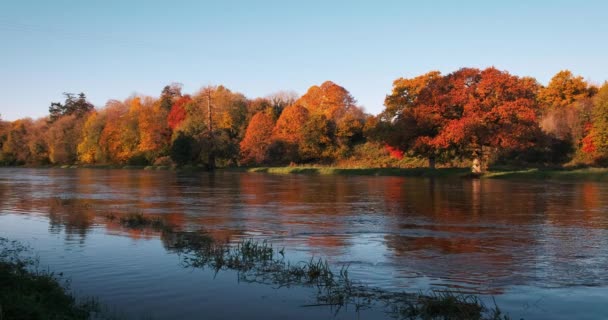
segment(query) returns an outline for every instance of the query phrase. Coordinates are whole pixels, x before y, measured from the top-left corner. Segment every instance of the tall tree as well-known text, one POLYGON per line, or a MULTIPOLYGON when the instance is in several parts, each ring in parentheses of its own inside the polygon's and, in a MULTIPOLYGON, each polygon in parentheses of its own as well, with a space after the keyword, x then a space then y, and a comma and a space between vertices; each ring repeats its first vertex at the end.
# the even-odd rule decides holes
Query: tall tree
POLYGON ((171 136, 171 129, 167 121, 169 111, 161 107, 159 103, 150 97, 140 97, 141 109, 138 115, 139 140, 139 144, 138 148, 139 156, 145 158, 139 161, 143 163, 153 163, 157 158, 168 155, 171 136))
POLYGON ((74 115, 77 117, 81 117, 85 115, 94 109, 94 107, 91 103, 86 100, 86 96, 83 92, 76 95, 72 93, 64 93, 65 99, 65 103, 54 102, 50 104, 49 111, 50 115, 49 117, 51 122, 57 121, 60 117, 70 115, 74 115))
POLYGON ((32 126, 32 120, 28 118, 29 119, 22 119, 14 121, 7 126, 2 146, 0 163, 11 165, 18 165, 27 163, 29 161, 31 153, 28 147, 28 139, 32 126))
POLYGON ((258 112, 253 117, 249 123, 244 138, 240 143, 241 161, 242 164, 261 164, 268 161, 268 149, 271 143, 271 137, 274 124, 273 117, 266 112, 258 112))
MULTIPOLYGON (((419 156, 428 158, 430 169, 435 167, 436 158, 446 150, 439 148, 431 142, 437 135, 448 119, 441 113, 448 103, 449 89, 448 80, 437 71, 430 72, 410 79, 400 78, 394 81, 392 93, 385 98, 385 110, 379 115, 377 124, 371 133, 376 139, 383 141, 391 148, 404 152, 409 151, 419 156)), ((456 114, 459 110, 452 110, 456 114)))
POLYGON ((500 71, 494 68, 489 68, 482 71, 474 69, 462 69, 448 76, 450 87, 450 102, 441 106, 441 116, 446 118, 446 122, 437 135, 430 143, 441 148, 446 148, 454 146, 472 155, 473 163, 473 172, 482 172, 486 165, 485 161, 499 149, 505 150, 522 149, 533 146, 533 139, 538 131, 536 94, 537 84, 530 79, 514 76, 505 71, 500 71))
POLYGON ((139 121, 139 114, 141 110, 140 98, 135 97, 123 102, 113 100, 108 102, 106 108, 106 123, 100 137, 100 145, 113 163, 128 163, 130 159, 137 154, 140 141, 139 121))
POLYGON ((273 109, 273 115, 277 118, 287 106, 289 106, 295 103, 299 96, 296 92, 292 91, 278 91, 265 98, 270 102, 270 104, 273 109))
POLYGON ((185 95, 177 100, 173 105, 169 114, 168 113, 167 122, 169 126, 172 130, 176 130, 182 123, 186 118, 187 114, 185 106, 192 101, 191 95, 185 95))
POLYGON ((608 82, 606 82, 600 89, 594 100, 593 120, 588 137, 585 142, 586 152, 591 153, 600 161, 605 162, 608 158, 608 82))
POLYGON ((49 158, 51 163, 56 164, 72 164, 76 162, 78 158, 77 153, 77 147, 81 137, 82 130, 84 119, 75 114, 63 116, 51 124, 47 133, 47 142, 49 150, 49 158))
POLYGON ((298 149, 299 144, 303 141, 303 127, 310 117, 309 111, 302 106, 296 104, 285 108, 275 125, 272 134, 272 141, 271 152, 273 155, 274 160, 281 162, 295 162, 299 160, 298 149))
POLYGON ((574 102, 581 99, 592 96, 597 90, 595 87, 591 86, 580 76, 574 76, 570 70, 562 70, 555 75, 550 81, 547 87, 541 88, 538 94, 539 101, 544 109, 553 109, 566 107, 570 105, 574 102))
POLYGON ((102 133, 106 124, 106 115, 105 110, 98 112, 91 112, 84 124, 81 136, 82 137, 77 147, 78 159, 79 162, 88 164, 95 163, 103 163, 108 161, 107 155, 104 151, 100 144, 100 141, 102 133))
POLYGON ((160 100, 160 108, 168 112, 170 111, 175 101, 180 98, 182 94, 181 92, 182 84, 178 83, 173 83, 169 85, 166 85, 163 89, 161 93, 160 100))

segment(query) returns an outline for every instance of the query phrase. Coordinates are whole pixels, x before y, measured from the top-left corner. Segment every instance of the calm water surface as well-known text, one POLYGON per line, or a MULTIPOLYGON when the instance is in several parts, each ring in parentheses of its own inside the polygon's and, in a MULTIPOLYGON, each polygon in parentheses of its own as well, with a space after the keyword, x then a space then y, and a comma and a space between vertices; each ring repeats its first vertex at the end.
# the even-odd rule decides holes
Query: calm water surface
POLYGON ((129 230, 103 217, 109 213, 142 213, 162 216, 183 231, 204 230, 217 239, 236 241, 245 238, 263 239, 285 249, 287 258, 295 262, 315 257, 327 258, 333 266, 350 265, 350 276, 357 281, 389 290, 414 292, 447 289, 481 295, 487 302, 493 299, 515 319, 608 319, 608 184, 591 182, 545 182, 384 177, 272 175, 228 172, 191 174, 134 170, 66 169, 27 169, 1 168, 0 173, 0 236, 27 242, 37 251, 43 265, 68 275, 77 294, 95 296, 122 316, 138 318, 225 319, 379 319, 388 317, 383 311, 374 309, 357 312, 354 308, 338 310, 325 307, 304 307, 315 302, 313 289, 295 287, 278 289, 271 286, 239 282, 236 273, 185 268, 178 254, 170 249, 170 239, 152 230, 129 230))

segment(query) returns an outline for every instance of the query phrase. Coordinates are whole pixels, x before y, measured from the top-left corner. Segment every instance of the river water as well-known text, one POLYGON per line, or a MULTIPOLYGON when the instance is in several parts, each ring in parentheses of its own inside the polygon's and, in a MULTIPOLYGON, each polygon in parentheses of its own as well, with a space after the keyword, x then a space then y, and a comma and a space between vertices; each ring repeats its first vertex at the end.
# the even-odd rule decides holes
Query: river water
POLYGON ((165 319, 380 319, 389 317, 383 310, 314 306, 314 288, 293 286, 288 288, 239 281, 237 272, 220 272, 186 267, 160 231, 145 229, 128 229, 104 217, 109 214, 140 213, 161 217, 183 231, 203 230, 214 238, 232 241, 248 239, 266 240, 277 248, 284 248, 287 259, 296 262, 316 257, 327 259, 332 266, 348 265, 350 277, 359 283, 392 291, 421 292, 448 290, 479 295, 485 302, 494 301, 514 319, 608 319, 608 183, 590 182, 523 181, 346 176, 276 175, 236 172, 198 173, 134 170, 0 168, 0 237, 24 241, 39 255, 41 266, 66 274, 77 295, 96 297, 114 313, 126 318, 165 319))

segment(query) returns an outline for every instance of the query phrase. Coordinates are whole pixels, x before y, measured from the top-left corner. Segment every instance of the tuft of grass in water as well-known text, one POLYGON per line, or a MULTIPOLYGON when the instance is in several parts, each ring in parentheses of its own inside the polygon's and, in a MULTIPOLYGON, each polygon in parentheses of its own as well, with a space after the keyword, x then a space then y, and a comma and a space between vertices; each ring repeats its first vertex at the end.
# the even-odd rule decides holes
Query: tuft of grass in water
POLYGON ((105 218, 112 221, 117 220, 124 227, 132 229, 139 229, 150 228, 156 230, 162 230, 172 228, 165 221, 162 217, 144 215, 143 213, 132 213, 125 215, 120 216, 112 213, 105 214, 105 218))
POLYGON ((450 291, 434 291, 426 295, 420 293, 417 299, 399 304, 393 305, 393 313, 398 317, 402 319, 439 319, 452 320, 466 319, 489 320, 509 320, 508 316, 503 314, 496 305, 492 308, 488 308, 477 296, 464 294, 450 291))
POLYGON ((354 305, 357 310, 368 308, 374 305, 385 305, 388 312, 396 318, 407 319, 460 319, 483 320, 509 320, 507 316, 503 315, 498 307, 488 308, 475 296, 448 292, 425 294, 417 294, 402 292, 395 292, 359 284, 349 278, 348 266, 343 266, 339 269, 332 268, 327 260, 319 258, 293 263, 285 259, 284 249, 276 249, 269 242, 244 239, 234 243, 227 241, 216 241, 204 232, 189 232, 177 231, 165 224, 157 217, 149 217, 142 214, 132 214, 121 217, 111 214, 105 217, 111 220, 118 219, 126 228, 160 228, 169 249, 181 255, 184 267, 193 268, 210 269, 217 273, 223 270, 237 271, 239 281, 272 285, 276 287, 302 286, 316 288, 316 303, 303 306, 308 307, 328 306, 335 307, 337 312, 343 307, 354 305))
POLYGON ((233 245, 225 243, 208 242, 206 246, 189 251, 183 256, 186 267, 211 268, 217 273, 221 270, 233 270, 238 272, 240 281, 268 284, 278 287, 305 286, 317 288, 316 304, 305 305, 305 307, 327 306, 337 307, 336 311, 345 306, 354 305, 357 310, 371 307, 375 304, 384 304, 390 307, 389 311, 393 316, 403 319, 460 319, 483 320, 509 320, 507 316, 502 314, 498 308, 487 308, 476 296, 459 294, 451 292, 434 293, 429 295, 394 292, 358 284, 349 278, 347 266, 343 266, 337 273, 332 269, 327 260, 311 258, 310 260, 293 264, 285 260, 281 250, 275 250, 269 243, 250 240, 243 240, 233 245))
POLYGON ((61 274, 57 275, 50 272, 37 270, 35 258, 21 256, 30 249, 17 242, 8 240, 0 237, 0 319, 89 319, 92 313, 97 311, 98 305, 94 299, 78 302, 68 291, 67 284, 62 285, 61 274))

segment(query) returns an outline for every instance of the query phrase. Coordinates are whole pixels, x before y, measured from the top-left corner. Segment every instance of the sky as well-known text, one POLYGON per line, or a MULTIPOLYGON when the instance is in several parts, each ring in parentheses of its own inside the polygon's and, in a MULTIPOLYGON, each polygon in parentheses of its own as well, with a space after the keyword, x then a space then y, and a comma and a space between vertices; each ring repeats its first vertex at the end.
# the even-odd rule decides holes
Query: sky
POLYGON ((250 98, 265 96, 284 89, 304 94, 309 87, 330 80, 346 88, 369 114, 377 114, 382 110, 384 97, 391 91, 392 82, 399 77, 413 77, 435 69, 447 74, 462 67, 483 68, 493 66, 520 76, 532 76, 545 85, 557 71, 568 69, 594 83, 601 84, 608 79, 608 19, 608 1, 532 1, 453 1, 311 0, 289 1, 234 1, 74 0, 35 1, 21 0, 1 0, 0 6, 0 117, 5 120, 46 116, 51 102, 63 100, 62 92, 84 92, 92 103, 101 108, 109 99, 123 100, 133 94, 158 96, 165 85, 175 82, 182 83, 184 93, 193 93, 204 86, 221 84, 250 98))

